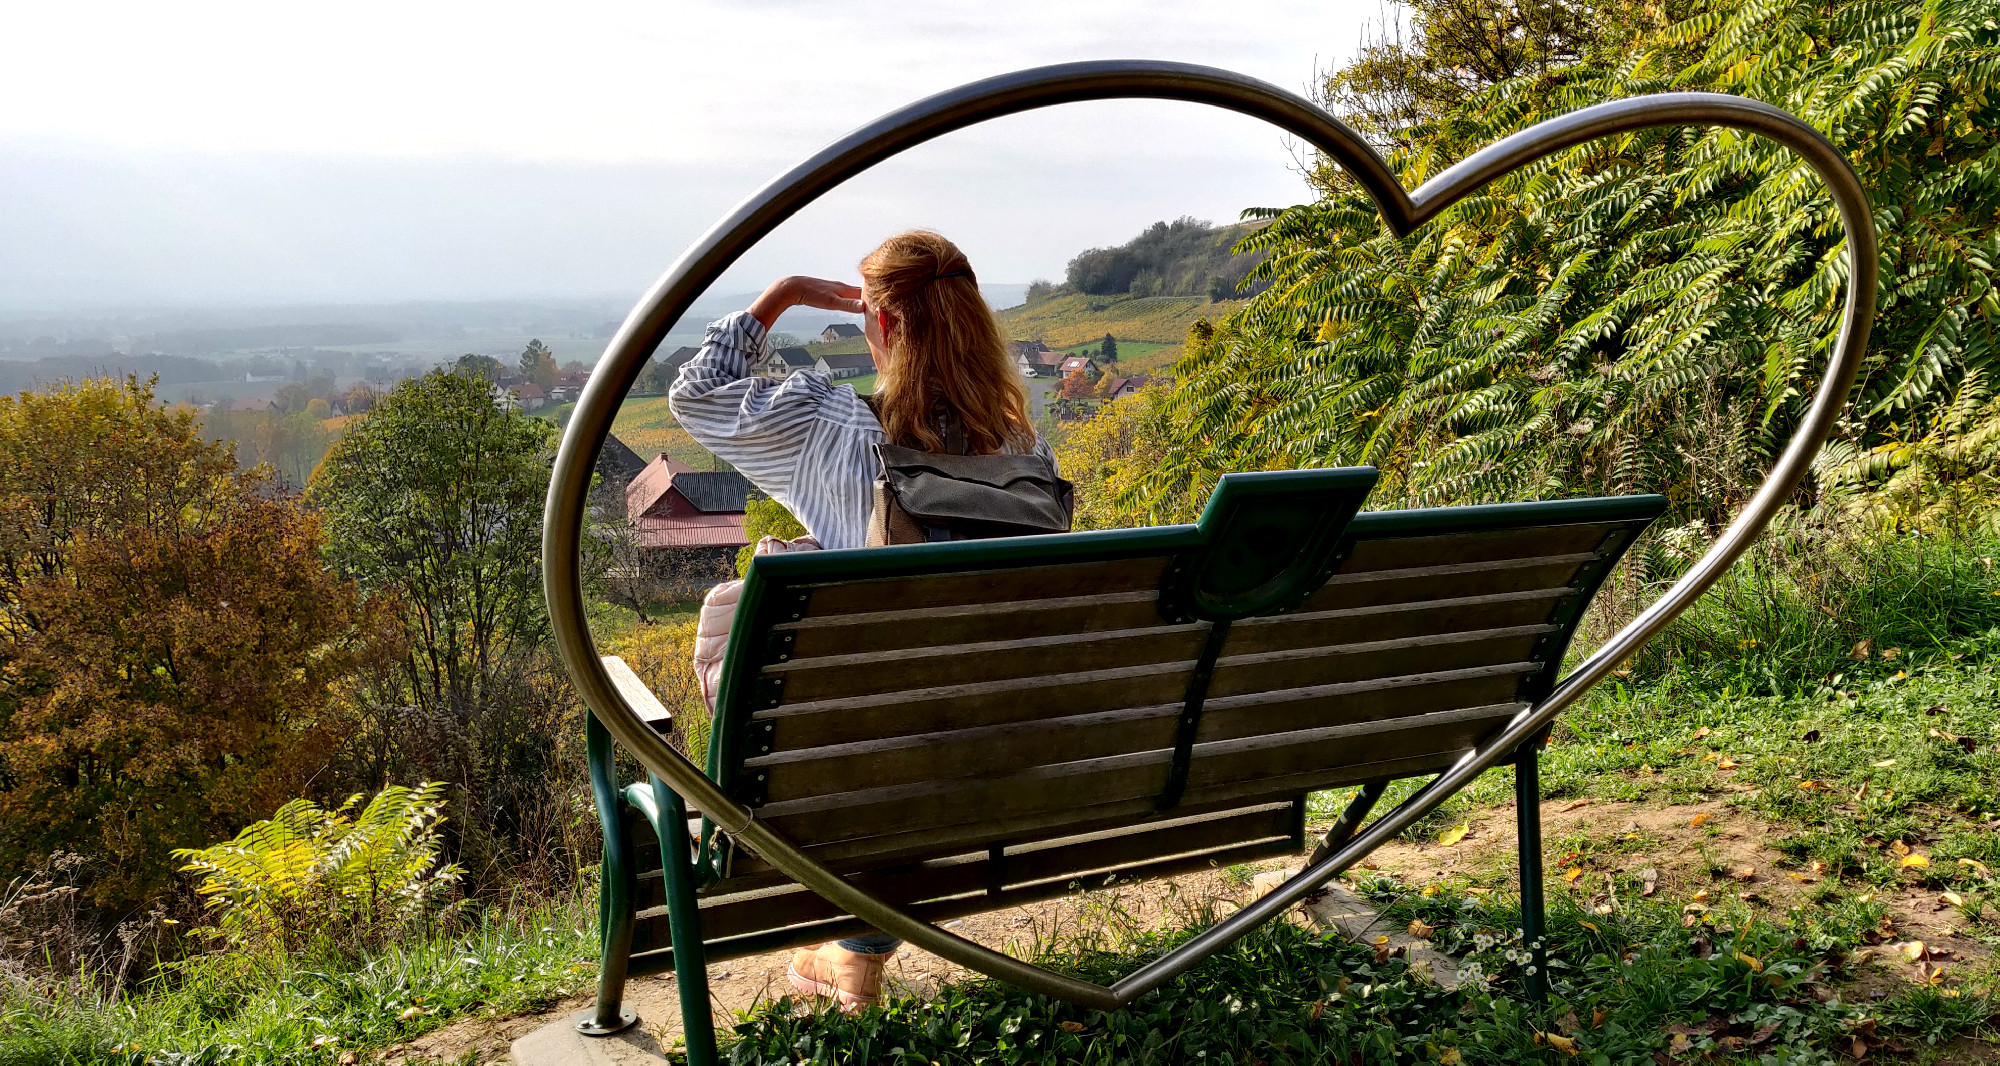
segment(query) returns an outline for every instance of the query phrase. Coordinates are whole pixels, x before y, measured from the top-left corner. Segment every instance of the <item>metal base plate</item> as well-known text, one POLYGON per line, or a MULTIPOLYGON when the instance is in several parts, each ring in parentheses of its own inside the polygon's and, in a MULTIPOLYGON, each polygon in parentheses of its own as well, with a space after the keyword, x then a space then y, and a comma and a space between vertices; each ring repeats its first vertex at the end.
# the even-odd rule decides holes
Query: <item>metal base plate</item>
POLYGON ((582 1012, 574 1025, 577 1032, 586 1037, 607 1037, 615 1035, 633 1027, 640 1021, 638 1015, 632 1010, 622 1010, 615 1024, 607 1026, 599 1024, 595 1009, 582 1012))

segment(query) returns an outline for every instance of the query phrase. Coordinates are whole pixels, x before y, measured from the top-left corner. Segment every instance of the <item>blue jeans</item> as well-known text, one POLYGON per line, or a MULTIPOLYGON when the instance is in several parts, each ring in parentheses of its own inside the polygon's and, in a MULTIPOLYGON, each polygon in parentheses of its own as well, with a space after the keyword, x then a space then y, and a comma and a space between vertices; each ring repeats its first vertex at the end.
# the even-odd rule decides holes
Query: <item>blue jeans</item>
POLYGON ((875 932, 841 940, 836 943, 842 949, 859 954, 876 955, 887 955, 897 950, 902 943, 901 939, 879 932, 875 932))

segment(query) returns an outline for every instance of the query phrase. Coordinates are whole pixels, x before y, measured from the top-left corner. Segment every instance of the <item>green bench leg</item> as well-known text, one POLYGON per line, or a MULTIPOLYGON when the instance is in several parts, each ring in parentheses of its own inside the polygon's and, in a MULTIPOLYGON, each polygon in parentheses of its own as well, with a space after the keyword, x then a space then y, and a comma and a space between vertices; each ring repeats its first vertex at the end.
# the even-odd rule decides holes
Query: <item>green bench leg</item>
POLYGON ((1546 949, 1542 945, 1546 927, 1542 856, 1538 751, 1543 741, 1539 735, 1520 748, 1515 765, 1522 938, 1529 951, 1531 973, 1524 974, 1524 991, 1532 1003, 1545 1003, 1548 995, 1546 949))
POLYGON ((616 786, 612 738, 593 714, 586 714, 587 749, 593 795, 603 834, 603 857, 600 873, 600 968, 594 1012, 577 1022, 577 1030, 587 1036, 606 1037, 626 1030, 639 1022, 635 1012, 622 1010, 622 996, 627 976, 634 925, 633 897, 635 885, 630 842, 623 825, 622 802, 616 786))
POLYGON ((1315 865, 1339 850, 1356 834, 1362 823, 1384 793, 1390 781, 1382 780, 1365 783, 1357 795, 1345 809, 1310 856, 1307 865, 1315 865))
POLYGON ((693 840, 687 831, 687 810, 682 797, 654 775, 650 782, 656 807, 662 813, 655 831, 660 839, 675 973, 683 1019, 685 1047, 689 1066, 714 1066, 718 1059, 693 866, 693 840))

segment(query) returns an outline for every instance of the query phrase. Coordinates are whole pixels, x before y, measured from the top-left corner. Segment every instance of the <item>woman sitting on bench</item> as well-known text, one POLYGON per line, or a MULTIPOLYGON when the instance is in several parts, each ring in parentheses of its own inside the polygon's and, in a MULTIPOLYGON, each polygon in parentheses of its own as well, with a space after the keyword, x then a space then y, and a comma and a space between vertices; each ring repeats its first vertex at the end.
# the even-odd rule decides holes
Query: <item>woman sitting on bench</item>
MULTIPOLYGON (((964 253, 935 232, 914 231, 891 237, 860 262, 862 285, 794 276, 774 282, 749 308, 710 324, 700 353, 682 368, 670 392, 670 409, 690 435, 796 516, 823 549, 866 546, 878 460, 873 447, 884 442, 931 452, 944 451, 947 427, 961 431, 967 454, 1035 454, 1054 468, 1053 456, 1030 422, 1020 376, 964 253), (781 382, 752 374, 766 353, 768 333, 784 311, 797 305, 858 313, 879 377, 871 403, 819 370, 799 370, 781 382)), ((833 997, 846 1009, 859 1009, 878 999, 885 963, 901 941, 877 932, 799 951, 792 957, 788 978, 802 994, 833 997)))

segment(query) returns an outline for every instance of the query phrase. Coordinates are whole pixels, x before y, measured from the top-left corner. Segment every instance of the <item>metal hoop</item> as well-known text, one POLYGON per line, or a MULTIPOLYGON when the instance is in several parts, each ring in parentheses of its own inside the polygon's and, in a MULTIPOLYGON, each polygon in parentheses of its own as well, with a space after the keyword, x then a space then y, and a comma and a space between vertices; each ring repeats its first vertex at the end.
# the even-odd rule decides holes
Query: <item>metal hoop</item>
POLYGON ((620 745, 742 844, 850 914, 961 965, 1033 990, 1105 1010, 1122 1006, 1180 974, 1322 885, 1462 788, 1582 696, 1714 583, 1758 536, 1802 478, 1846 401, 1869 334, 1877 289, 1878 249, 1867 192, 1840 152, 1802 120, 1765 103, 1721 94, 1671 93, 1612 101, 1545 121, 1477 152, 1409 194, 1359 135, 1310 102, 1267 83, 1215 68, 1155 61, 1094 61, 1037 68, 982 80, 926 98, 850 133, 756 192, 693 244, 640 301, 606 349, 569 422, 552 472, 543 539, 545 591, 558 649, 579 692, 620 745), (851 177, 906 149, 977 122, 1062 103, 1123 98, 1150 98, 1210 104, 1271 122, 1339 162, 1371 195, 1392 231, 1403 236, 1495 178, 1555 152, 1607 135, 1667 125, 1714 124, 1760 134, 1793 150, 1824 180, 1841 215, 1848 255, 1848 288, 1837 343, 1807 412, 1763 484, 1712 548, 1664 595, 1600 647, 1546 697, 1335 853, 1176 949, 1108 987, 1063 977, 924 923, 827 870, 728 798, 703 773, 648 728, 618 692, 598 658, 584 615, 579 552, 585 499, 592 471, 618 406, 652 351, 699 293, 776 225, 851 177))

